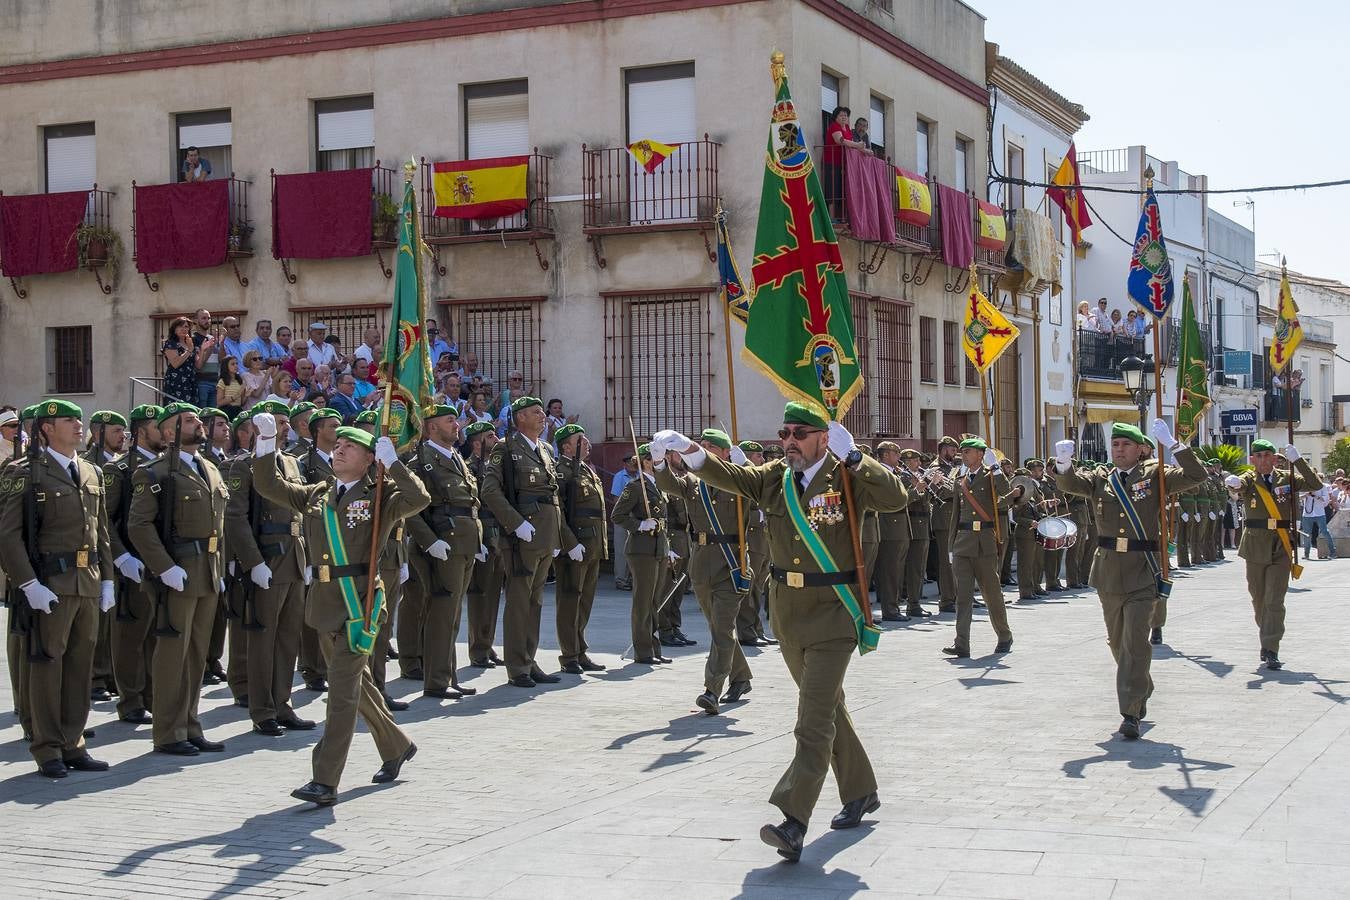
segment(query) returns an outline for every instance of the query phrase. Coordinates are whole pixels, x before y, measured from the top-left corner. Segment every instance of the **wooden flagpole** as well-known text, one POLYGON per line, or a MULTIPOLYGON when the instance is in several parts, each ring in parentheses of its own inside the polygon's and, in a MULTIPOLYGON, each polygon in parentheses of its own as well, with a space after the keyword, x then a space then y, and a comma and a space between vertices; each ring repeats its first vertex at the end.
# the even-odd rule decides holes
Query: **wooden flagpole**
MULTIPOLYGON (((1289 531, 1291 547, 1291 570, 1298 567, 1297 555, 1298 551, 1297 503, 1296 474, 1293 461, 1289 460, 1289 531)), ((1284 374, 1287 403, 1287 414, 1288 444, 1293 446, 1295 437, 1294 418, 1294 393, 1293 362, 1290 358, 1286 363, 1284 374)), ((1283 288, 1287 281, 1287 259, 1282 255, 1281 262, 1281 287, 1277 308, 1277 319, 1283 314, 1283 288)))
MULTIPOLYGON (((993 434, 991 424, 991 416, 987 391, 987 377, 985 369, 979 369, 982 413, 985 432, 989 441, 993 442, 993 434)), ((994 479, 994 472, 991 467, 988 472, 993 508, 994 530, 996 543, 1002 543, 1001 526, 999 519, 998 497, 994 479)), ((991 450, 993 445, 989 444, 991 450)))
MULTIPOLYGON (((731 433, 730 438, 734 445, 739 443, 735 379, 731 336, 732 324, 729 299, 726 294, 725 282, 722 288, 722 302, 724 325, 724 334, 730 414, 731 433)), ((748 550, 743 506, 744 500, 740 494, 735 494, 738 543, 738 558, 742 574, 746 571, 748 550)), ((729 235, 725 230, 725 214, 719 203, 716 213, 716 219, 721 226, 730 250, 729 235)))
MULTIPOLYGON (((1161 577, 1167 579, 1169 572, 1170 559, 1169 552, 1169 518, 1167 510, 1166 469, 1165 453, 1167 448, 1158 447, 1156 456, 1159 487, 1158 507, 1160 548, 1159 552, 1161 577)), ((1155 381, 1154 391, 1156 418, 1163 419, 1163 396, 1164 386, 1160 335, 1163 319, 1157 319, 1153 329, 1153 354, 1155 381)), ((1145 189, 1151 191, 1153 183, 1153 171, 1151 165, 1145 172, 1145 189)), ((1144 203, 1148 202, 1145 196, 1144 203)))

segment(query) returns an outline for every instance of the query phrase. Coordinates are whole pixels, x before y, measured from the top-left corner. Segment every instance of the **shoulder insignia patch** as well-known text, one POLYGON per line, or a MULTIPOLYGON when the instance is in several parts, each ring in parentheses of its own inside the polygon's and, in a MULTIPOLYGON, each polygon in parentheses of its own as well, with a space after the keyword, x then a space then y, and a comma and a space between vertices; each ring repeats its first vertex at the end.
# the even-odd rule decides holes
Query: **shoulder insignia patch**
POLYGON ((236 491, 242 489, 242 476, 233 476, 228 480, 229 487, 232 491, 236 491))
POLYGON ((105 486, 110 488, 113 484, 114 480, 113 474, 109 472, 104 474, 103 478, 105 486))
POLYGON ((143 494, 146 486, 145 483, 136 483, 133 489, 133 494, 138 495, 143 494))

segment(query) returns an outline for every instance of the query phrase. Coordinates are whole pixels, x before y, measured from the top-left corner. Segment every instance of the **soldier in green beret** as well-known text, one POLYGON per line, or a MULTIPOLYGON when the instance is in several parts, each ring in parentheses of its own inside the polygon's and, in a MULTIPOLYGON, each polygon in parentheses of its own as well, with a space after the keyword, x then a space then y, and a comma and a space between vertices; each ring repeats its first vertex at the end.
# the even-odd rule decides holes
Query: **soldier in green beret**
MULTIPOLYGON (((299 461, 301 474, 306 484, 320 484, 332 477, 331 459, 337 443, 337 428, 343 424, 341 414, 336 410, 324 408, 302 412, 301 419, 307 429, 290 449, 282 451, 292 454, 299 461)), ((326 690, 326 665, 320 647, 318 633, 310 626, 302 621, 297 663, 305 688, 318 693, 326 690)), ((294 417, 294 410, 306 404, 299 404, 291 409, 294 417)))
MULTIPOLYGON (((944 498, 942 490, 930 492, 931 515, 930 526, 932 554, 936 557, 936 578, 939 594, 939 612, 956 613, 956 583, 950 555, 955 527, 953 516, 956 504, 949 498, 944 498)), ((960 464, 957 458, 959 443, 955 438, 945 435, 938 441, 937 454, 929 468, 929 480, 931 485, 941 484, 950 479, 960 464)))
MULTIPOLYGON (((1142 459, 1147 440, 1137 427, 1117 422, 1110 433, 1113 468, 1086 473, 1072 470, 1073 440, 1056 442, 1057 486, 1064 492, 1088 497, 1095 504, 1100 533, 1090 578, 1102 606, 1109 644, 1117 666, 1116 686, 1122 723, 1119 732, 1128 740, 1137 740, 1153 685, 1149 672, 1153 653, 1148 638, 1156 599, 1170 591, 1170 583, 1162 580, 1160 553, 1159 505, 1165 501, 1159 489, 1159 461, 1142 459)), ((1204 480, 1204 469, 1190 449, 1176 442, 1166 421, 1155 419, 1151 430, 1163 448, 1169 448, 1181 465, 1164 469, 1167 493, 1178 492, 1204 480)))
POLYGON ((379 411, 373 410, 365 410, 355 416, 352 422, 352 425, 374 435, 379 423, 379 411))
POLYGON ((828 421, 818 409, 794 401, 786 404, 780 437, 785 446, 785 461, 742 468, 709 453, 676 431, 661 431, 653 439, 653 455, 663 458, 669 450, 681 453, 689 467, 709 486, 742 494, 766 511, 773 564, 770 606, 784 661, 799 689, 794 760, 769 798, 786 816, 781 824, 763 826, 760 838, 789 860, 799 859, 808 823, 828 772, 832 767, 844 807, 831 823, 832 828, 855 828, 866 814, 880 807, 873 770, 845 707, 842 683, 854 650, 875 646, 876 629, 867 627, 866 586, 858 584, 848 511, 844 508, 842 478, 849 477, 857 509, 897 510, 908 504, 909 495, 899 477, 874 460, 864 458, 848 431, 840 423, 828 421))
POLYGON ((594 602, 601 562, 608 557, 608 527, 603 483, 599 475, 587 462, 591 445, 583 427, 573 422, 556 429, 554 438, 560 454, 558 469, 563 508, 561 545, 568 550, 554 563, 557 569, 556 605, 560 663, 563 671, 573 674, 604 670, 605 666, 595 662, 588 656, 585 632, 594 602))
POLYGON ((681 629, 683 624, 682 608, 684 589, 671 596, 674 585, 684 577, 689 565, 691 550, 689 539, 690 521, 690 512, 683 498, 667 495, 667 534, 671 550, 675 555, 666 571, 665 583, 657 589, 660 598, 671 597, 662 604, 659 600, 656 621, 659 643, 663 646, 692 646, 698 642, 686 637, 681 629))
POLYGON ((667 496, 656 486, 649 444, 642 444, 637 451, 639 474, 625 485, 613 511, 613 523, 629 532, 625 548, 633 584, 630 620, 634 661, 644 665, 654 665, 673 661, 660 653, 655 624, 655 612, 662 588, 668 584, 667 575, 673 556, 667 537, 667 496))
MULTIPOLYGON (((311 428, 312 417, 318 408, 314 403, 307 401, 301 401, 290 408, 288 433, 294 437, 294 442, 288 447, 283 447, 283 451, 299 458, 305 456, 312 445, 311 428)), ((338 426, 342 424, 339 414, 338 426)))
POLYGON ((554 453, 542 438, 547 419, 540 398, 526 396, 515 399, 510 406, 514 430, 493 449, 484 480, 482 498, 502 528, 508 554, 506 569, 508 574, 504 628, 504 652, 510 684, 528 689, 540 682, 555 683, 561 679, 557 675, 545 674, 536 663, 544 586, 552 560, 561 552, 561 513, 558 495, 558 478, 554 453))
MULTIPOLYGON (((767 636, 761 611, 767 611, 768 584, 769 580, 768 541, 764 511, 747 503, 746 513, 748 523, 746 529, 747 557, 751 587, 749 592, 742 600, 741 611, 737 618, 737 632, 742 644, 761 646, 776 645, 778 641, 767 636)), ((761 465, 769 460, 760 442, 747 440, 739 442, 738 447, 751 465, 761 465)))
POLYGON ((1019 601, 1031 601, 1044 592, 1039 585, 1039 573, 1042 569, 1042 549, 1037 539, 1037 526, 1044 514, 1040 493, 1041 482, 1030 469, 1024 468, 1017 471, 1010 482, 1014 496, 1012 508, 1013 518, 1016 526, 1015 535, 1017 559, 1017 578, 1019 593, 1019 601))
MULTIPOLYGON (((83 458, 101 471, 106 464, 121 454, 128 420, 119 413, 108 410, 99 410, 89 416, 90 437, 83 458)), ((109 701, 117 690, 113 669, 111 649, 111 613, 100 612, 98 616, 98 630, 93 665, 91 699, 96 702, 109 701)))
POLYGON ((1209 485, 1214 499, 1212 508, 1213 516, 1213 550, 1216 560, 1225 560, 1224 552, 1225 512, 1227 508, 1228 496, 1224 481, 1225 474, 1220 459, 1213 458, 1209 461, 1210 471, 1209 485))
POLYGON ((910 503, 906 510, 909 521, 910 541, 905 551, 904 592, 907 601, 906 615, 913 618, 929 617, 930 613, 922 607, 924 577, 928 559, 928 548, 931 537, 931 525, 932 507, 927 475, 923 468, 922 454, 911 447, 900 450, 901 468, 898 473, 910 497, 910 503))
MULTIPOLYGON (((502 534, 500 526, 491 510, 482 500, 488 459, 499 440, 492 422, 474 422, 465 427, 465 447, 470 469, 478 483, 480 503, 479 517, 483 532, 483 551, 476 558, 473 577, 468 593, 467 610, 467 640, 471 666, 484 669, 506 664, 493 649, 506 574, 503 554, 501 550, 502 534)), ((406 650, 404 632, 400 623, 399 646, 401 656, 406 650)))
POLYGON ((227 413, 217 407, 205 407, 198 413, 208 440, 202 452, 203 457, 223 471, 232 456, 232 429, 231 420, 227 413))

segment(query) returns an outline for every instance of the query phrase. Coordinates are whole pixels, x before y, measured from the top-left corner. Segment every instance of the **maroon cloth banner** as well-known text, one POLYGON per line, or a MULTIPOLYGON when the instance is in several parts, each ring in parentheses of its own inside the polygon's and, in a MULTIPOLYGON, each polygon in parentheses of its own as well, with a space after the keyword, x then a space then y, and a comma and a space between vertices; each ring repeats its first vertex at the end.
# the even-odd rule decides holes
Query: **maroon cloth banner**
POLYGON ((363 256, 372 253, 372 168, 273 176, 273 258, 318 259, 363 256))
POLYGON ((45 194, 0 196, 0 272, 11 278, 73 270, 78 266, 78 242, 73 238, 84 217, 89 198, 88 190, 45 194))
POLYGON ((135 246, 137 271, 146 273, 220 266, 227 258, 229 224, 229 181, 218 181, 135 186, 135 246))
POLYGON ((943 244, 942 248, 943 260, 948 266, 959 269, 967 268, 974 260, 973 216, 969 197, 965 193, 945 185, 939 184, 940 215, 943 244))
POLYGON ((848 147, 845 151, 844 178, 845 205, 853 237, 863 241, 893 243, 895 239, 895 228, 892 193, 894 184, 893 169, 888 163, 872 154, 848 147))

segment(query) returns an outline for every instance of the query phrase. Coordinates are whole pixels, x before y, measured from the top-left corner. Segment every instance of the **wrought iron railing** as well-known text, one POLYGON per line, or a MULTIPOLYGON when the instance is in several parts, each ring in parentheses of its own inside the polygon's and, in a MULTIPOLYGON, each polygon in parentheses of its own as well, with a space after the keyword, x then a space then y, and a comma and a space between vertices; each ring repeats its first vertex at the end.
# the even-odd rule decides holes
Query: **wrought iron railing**
POLYGON ((422 157, 421 162, 421 202, 423 239, 431 244, 488 238, 512 232, 552 233, 551 205, 548 204, 550 172, 552 157, 540 154, 536 148, 528 157, 527 172, 527 207, 520 212, 490 221, 481 221, 437 216, 433 168, 434 162, 422 157))
POLYGON ((702 140, 683 143, 650 173, 640 166, 626 147, 592 148, 583 145, 583 227, 590 231, 641 229, 693 223, 710 223, 714 218, 718 202, 718 156, 721 145, 705 136, 702 140))
POLYGON ((1302 406, 1299 389, 1294 390, 1292 404, 1286 391, 1277 388, 1268 391, 1264 394, 1262 406, 1264 422, 1286 422, 1290 420, 1292 411, 1292 420, 1296 423, 1301 422, 1302 406))
POLYGON ((1120 362, 1131 356, 1141 358, 1146 354, 1144 338, 1102 333, 1080 329, 1078 333, 1078 376, 1102 380, 1121 381, 1120 362))

